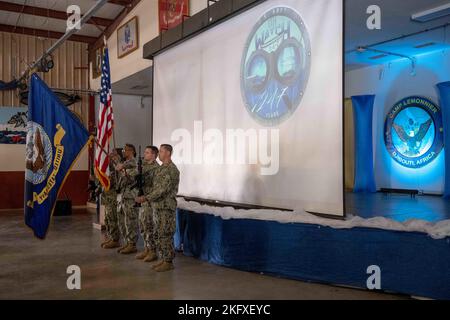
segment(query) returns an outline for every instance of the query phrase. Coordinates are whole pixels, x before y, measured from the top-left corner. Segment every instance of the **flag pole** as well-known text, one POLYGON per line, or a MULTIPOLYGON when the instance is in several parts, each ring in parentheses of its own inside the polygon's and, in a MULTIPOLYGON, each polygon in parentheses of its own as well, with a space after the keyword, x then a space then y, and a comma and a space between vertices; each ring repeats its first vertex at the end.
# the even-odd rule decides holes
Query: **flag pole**
MULTIPOLYGON (((114 123, 113 122, 112 129, 112 134, 113 148, 116 149, 115 131, 114 127, 114 123)), ((103 37, 104 47, 107 48, 107 40, 106 35, 103 35, 103 37)))
POLYGON ((102 152, 106 154, 107 157, 109 157, 109 154, 104 148, 98 141, 96 137, 92 136, 93 139, 92 140, 94 141, 95 145, 99 147, 102 152))
MULTIPOLYGON (((94 141, 94 142, 100 149, 103 153, 105 153, 112 163, 117 164, 117 162, 113 160, 107 152, 101 145, 95 137, 94 136, 92 140, 94 141)), ((125 175, 127 175, 126 171, 125 170, 125 175)))
POLYGON ((113 144, 113 148, 116 149, 115 135, 114 124, 112 126, 112 136, 113 144))

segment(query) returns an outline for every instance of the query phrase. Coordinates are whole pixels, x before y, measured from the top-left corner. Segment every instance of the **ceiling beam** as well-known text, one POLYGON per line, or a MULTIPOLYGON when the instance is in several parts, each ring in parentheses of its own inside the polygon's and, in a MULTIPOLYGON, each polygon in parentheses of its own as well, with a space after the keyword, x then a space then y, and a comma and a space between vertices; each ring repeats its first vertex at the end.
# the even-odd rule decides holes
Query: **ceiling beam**
POLYGON ((113 33, 128 14, 141 0, 131 0, 127 6, 122 10, 114 20, 114 22, 107 27, 92 45, 89 46, 89 51, 93 52, 94 51, 102 46, 104 42, 103 38, 105 37, 108 39, 113 33))
MULTIPOLYGON (((0 31, 5 32, 18 34, 22 34, 34 36, 54 39, 58 39, 62 37, 65 33, 60 32, 44 30, 40 29, 29 28, 18 26, 0 24, 0 31)), ((74 34, 68 39, 69 41, 82 42, 90 44, 94 43, 98 39, 95 37, 74 34)))
MULTIPOLYGON (((67 20, 69 16, 66 12, 49 9, 42 7, 37 7, 8 2, 0 1, 0 11, 4 11, 11 12, 27 14, 36 16, 47 17, 55 19, 63 20, 67 20)), ((97 17, 93 17, 86 23, 93 24, 99 26, 108 27, 114 20, 97 17)))
POLYGON ((120 5, 121 6, 125 6, 129 5, 132 1, 133 0, 109 0, 108 2, 112 4, 120 5))

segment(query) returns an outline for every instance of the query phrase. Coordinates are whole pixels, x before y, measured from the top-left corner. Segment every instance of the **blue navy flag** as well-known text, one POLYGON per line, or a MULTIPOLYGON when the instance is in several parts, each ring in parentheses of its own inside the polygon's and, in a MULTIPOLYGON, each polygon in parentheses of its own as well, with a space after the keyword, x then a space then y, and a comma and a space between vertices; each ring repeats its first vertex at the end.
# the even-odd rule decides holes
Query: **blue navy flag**
POLYGON ((29 104, 26 147, 25 196, 24 212, 26 225, 33 229, 35 236, 41 239, 45 238, 59 192, 74 163, 78 156, 90 140, 89 133, 80 121, 53 93, 37 75, 33 74, 30 81, 29 104))

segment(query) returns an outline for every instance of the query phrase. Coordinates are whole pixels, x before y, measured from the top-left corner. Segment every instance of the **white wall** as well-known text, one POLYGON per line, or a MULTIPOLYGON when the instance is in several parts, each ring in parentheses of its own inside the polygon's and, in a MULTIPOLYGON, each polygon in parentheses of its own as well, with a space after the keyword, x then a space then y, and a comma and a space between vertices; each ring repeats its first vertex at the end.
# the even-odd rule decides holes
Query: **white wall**
MULTIPOLYGON (((129 95, 113 94, 113 107, 115 126, 115 138, 117 147, 123 147, 125 143, 130 143, 134 144, 137 150, 140 144, 143 148, 151 143, 152 131, 152 102, 151 97, 145 97, 129 95)), ((97 99, 97 106, 96 110, 98 110, 98 96, 97 99)))
MULTIPOLYGON (((25 145, 20 145, 0 144, 0 171, 4 172, 19 171, 25 171, 25 145)), ((88 150, 87 146, 80 156, 72 169, 76 171, 88 170, 88 150)))
MULTIPOLYGON (((110 59, 111 78, 112 82, 116 82, 146 68, 152 66, 152 61, 143 58, 143 45, 154 38, 158 36, 159 32, 158 21, 158 1, 154 0, 141 0, 139 4, 131 11, 121 23, 119 27, 126 23, 130 19, 136 16, 138 17, 139 31, 139 48, 125 57, 118 59, 117 54, 117 30, 113 33, 107 41, 109 51, 110 59)), ((100 86, 100 76, 96 79, 92 79, 92 64, 90 67, 90 82, 92 90, 98 90, 100 86)))
MULTIPOLYGON (((159 35, 159 31, 158 0, 142 0, 126 17, 121 23, 119 27, 126 23, 130 19, 137 15, 139 22, 139 49, 120 59, 117 58, 117 30, 113 33, 107 41, 110 56, 111 78, 113 83, 125 78, 151 66, 153 61, 143 58, 143 46, 150 41, 159 35)), ((190 16, 206 8, 206 0, 190 0, 190 16)), ((90 71, 90 85, 93 90, 98 90, 100 86, 100 77, 93 79, 92 74, 92 65, 90 71)))
MULTIPOLYGON (((127 16, 120 25, 121 26, 134 16, 138 16, 139 24, 139 49, 128 55, 120 59, 117 58, 117 32, 115 31, 107 41, 110 55, 111 78, 114 83, 145 69, 152 65, 152 61, 143 58, 143 45, 159 35, 158 12, 158 0, 142 0, 127 16)), ((140 145, 145 146, 151 143, 152 133, 152 113, 151 98, 147 97, 143 100, 144 104, 144 108, 141 107, 141 97, 137 96, 113 94, 113 102, 115 121, 115 137, 117 147, 122 146, 126 143, 133 143, 137 147, 140 145)), ((190 16, 206 8, 206 0, 190 0, 190 16)), ((90 70, 90 85, 93 90, 98 90, 100 86, 100 76, 96 79, 92 79, 92 67, 90 70)), ((98 96, 96 102, 96 110, 98 110, 98 96)))
MULTIPOLYGON (((207 1, 205 0, 190 0, 190 15, 193 15, 199 12, 207 7, 207 1)), ((212 1, 211 4, 213 4, 212 1)))
POLYGON ((438 93, 435 86, 437 83, 450 80, 450 50, 417 56, 417 76, 411 76, 411 63, 406 59, 396 60, 389 64, 350 71, 346 73, 346 98, 355 95, 372 94, 376 95, 373 120, 374 134, 374 165, 377 188, 387 187, 394 188, 416 189, 431 193, 442 193, 444 184, 444 151, 429 165, 419 169, 410 169, 403 167, 393 160, 388 153, 384 144, 384 122, 387 113, 395 103, 403 98, 414 95, 427 97, 439 104, 438 93))

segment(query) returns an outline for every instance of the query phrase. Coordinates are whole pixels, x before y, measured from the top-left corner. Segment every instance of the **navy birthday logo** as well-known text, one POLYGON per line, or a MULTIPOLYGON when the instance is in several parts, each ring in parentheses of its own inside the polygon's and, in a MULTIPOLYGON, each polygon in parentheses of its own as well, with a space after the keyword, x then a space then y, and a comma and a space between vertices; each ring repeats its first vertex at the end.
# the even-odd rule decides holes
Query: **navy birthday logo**
POLYGON ((443 149, 443 127, 441 111, 438 105, 426 98, 413 96, 404 99, 395 104, 387 116, 385 124, 385 143, 388 151, 394 160, 403 166, 410 168, 420 168, 425 166, 434 160, 443 149))
POLYGON ((26 171, 25 176, 26 180, 34 185, 38 185, 46 178, 52 162, 52 157, 53 157, 51 141, 43 127, 37 123, 30 121, 27 124, 26 153, 26 171))
POLYGON ((295 112, 303 97, 309 79, 311 60, 311 47, 308 32, 302 19, 298 13, 289 7, 276 7, 266 12, 255 25, 246 43, 241 65, 241 91, 247 110, 254 119, 265 126, 275 126, 286 120, 295 112))

